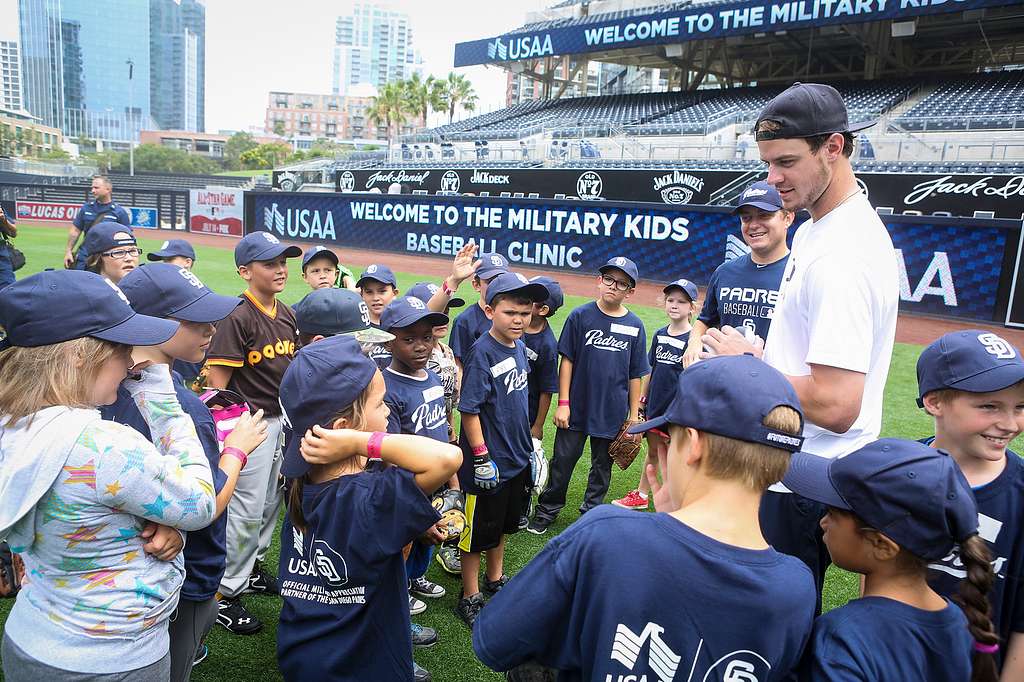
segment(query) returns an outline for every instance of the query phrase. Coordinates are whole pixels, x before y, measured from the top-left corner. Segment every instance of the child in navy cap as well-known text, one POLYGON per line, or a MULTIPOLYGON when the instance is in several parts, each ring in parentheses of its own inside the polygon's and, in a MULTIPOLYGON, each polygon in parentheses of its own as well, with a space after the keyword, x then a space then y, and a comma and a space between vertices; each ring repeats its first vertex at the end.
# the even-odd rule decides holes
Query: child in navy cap
POLYGON ((491 323, 484 311, 486 307, 488 283, 499 275, 508 272, 509 263, 505 257, 495 253, 480 254, 479 265, 473 274, 472 286, 480 295, 477 305, 468 307, 459 314, 453 322, 450 340, 453 353, 460 368, 465 367, 469 353, 474 344, 490 328, 491 323))
POLYGON ((664 480, 659 485, 652 466, 649 471, 658 514, 636 514, 608 505, 598 506, 555 538, 484 608, 473 631, 473 647, 481 661, 494 670, 509 670, 531 660, 559 671, 560 679, 597 680, 757 680, 767 682, 789 679, 811 631, 816 591, 809 571, 798 559, 774 551, 762 536, 758 520, 758 504, 764 490, 783 475, 792 453, 801 446, 802 414, 795 392, 782 374, 749 355, 700 362, 680 375, 675 394, 665 413, 632 428, 636 433, 659 427, 671 436, 668 452, 659 458, 664 480))
MULTIPOLYGON (((1024 679, 1024 654, 1013 655, 1014 650, 1024 651, 1024 595, 1024 465, 1018 454, 1009 449, 1009 445, 1024 429, 1024 362, 1018 349, 994 333, 974 329, 945 334, 923 350, 917 364, 919 403, 934 419, 935 436, 921 441, 949 453, 972 487, 979 513, 979 535, 988 542, 996 575, 989 597, 992 607, 991 617, 1002 643, 995 660, 1002 665, 1002 679, 1024 679)), ((956 549, 929 565, 928 583, 943 596, 954 596, 966 570, 956 549)))
POLYGON ((131 229, 113 221, 104 221, 90 229, 86 234, 82 248, 87 250, 89 255, 85 261, 85 270, 98 274, 116 284, 127 274, 136 268, 142 251, 138 246, 131 229))
MULTIPOLYGON (((225 441, 221 452, 210 410, 192 391, 186 389, 180 375, 171 370, 175 393, 184 412, 191 417, 211 469, 216 497, 215 520, 209 527, 190 533, 184 553, 186 577, 179 602, 170 626, 171 680, 187 680, 194 662, 204 646, 203 642, 216 620, 218 609, 215 596, 225 569, 226 517, 224 513, 249 455, 266 437, 266 424, 262 420, 262 411, 243 415, 225 441)), ((240 299, 218 295, 205 286, 190 270, 168 263, 155 263, 130 273, 121 281, 121 287, 135 312, 177 321, 181 324, 174 336, 161 345, 135 348, 134 359, 158 365, 171 365, 175 361, 200 362, 216 330, 214 325, 242 303, 240 299)), ((152 441, 150 429, 128 391, 122 387, 115 402, 100 409, 102 417, 131 427, 152 441)))
POLYGON ((582 514, 603 503, 610 484, 612 463, 607 450, 626 420, 638 421, 643 377, 650 373, 646 350, 646 333, 642 320, 623 305, 633 295, 639 275, 636 264, 628 258, 619 256, 611 259, 599 269, 597 280, 598 296, 596 300, 578 307, 568 314, 559 339, 558 350, 560 357, 558 403, 554 418, 556 431, 548 485, 539 497, 534 517, 526 529, 533 534, 545 534, 564 506, 570 478, 589 438, 591 459, 586 492, 578 512, 582 514))
MULTIPOLYGON (((669 319, 669 324, 655 332, 652 339, 648 356, 648 361, 652 369, 645 381, 640 402, 651 415, 664 413, 674 396, 679 374, 684 368, 683 360, 691 332, 691 325, 698 293, 697 285, 684 278, 672 282, 663 288, 665 314, 669 319)), ((614 505, 633 510, 648 510, 650 489, 646 475, 646 466, 652 464, 656 466, 659 460, 659 453, 667 448, 666 434, 658 429, 653 429, 646 432, 648 451, 637 489, 629 492, 623 498, 612 501, 614 505)))
POLYGON ((302 277, 313 290, 339 286, 343 288, 356 291, 354 274, 341 264, 338 255, 332 250, 319 244, 310 248, 304 253, 302 263, 302 277))
POLYGON ((183 581, 182 561, 174 560, 184 542, 178 530, 196 531, 209 525, 215 516, 215 494, 210 468, 192 422, 178 403, 167 364, 137 364, 131 353, 167 342, 178 332, 179 323, 136 313, 116 285, 90 272, 49 271, 27 277, 4 289, 0 304, 0 533, 23 558, 28 576, 7 619, 2 644, 3 674, 7 680, 39 679, 43 670, 49 678, 169 680, 168 627, 183 581), (131 428, 101 419, 97 407, 114 402, 120 385, 130 395, 154 437, 153 443, 131 428), (76 297, 89 302, 89 306, 67 306, 76 297))
POLYGON ((914 441, 881 438, 837 460, 798 452, 782 482, 792 491, 828 506, 821 523, 825 542, 834 565, 863 575, 863 596, 818 618, 805 662, 805 678, 812 680, 897 680, 908 682, 994 682, 997 678, 993 655, 998 649, 998 638, 990 620, 987 593, 994 579, 988 548, 979 534, 978 511, 969 484, 949 454, 914 441), (931 589, 926 580, 926 564, 943 559, 958 547, 963 577, 956 606, 931 589))
POLYGON ((277 594, 276 577, 263 569, 262 562, 271 543, 282 501, 278 480, 280 441, 283 428, 278 397, 280 381, 295 352, 296 324, 292 309, 278 300, 288 281, 287 259, 302 256, 301 248, 283 244, 272 234, 260 231, 248 234, 236 244, 234 256, 239 275, 248 286, 241 295, 242 303, 218 324, 218 332, 211 341, 206 365, 208 386, 218 389, 228 389, 244 397, 251 407, 264 410, 268 437, 250 456, 245 475, 241 477, 229 504, 227 519, 227 566, 220 585, 218 622, 235 635, 253 634, 263 625, 241 602, 241 593, 277 594))
POLYGON ((531 440, 527 390, 529 367, 522 338, 536 302, 548 299, 548 292, 543 285, 532 283, 519 273, 508 272, 495 277, 488 283, 485 313, 492 323, 490 330, 477 340, 465 366, 459 408, 461 415, 460 445, 463 451, 463 465, 459 472, 460 487, 467 493, 467 529, 460 540, 462 595, 455 609, 458 616, 471 627, 487 598, 497 593, 509 581, 503 570, 506 536, 517 532, 523 504, 523 491, 531 477, 531 454, 534 449, 531 440), (481 590, 479 574, 482 554, 486 554, 486 578, 481 590))
POLYGON ((385 380, 352 337, 336 336, 315 343, 300 350, 281 383, 281 402, 296 436, 285 450, 282 472, 290 481, 288 513, 282 530, 280 563, 283 603, 277 634, 279 667, 285 680, 414 680, 412 640, 403 549, 440 519, 427 497, 453 475, 462 459, 457 447, 423 436, 385 434, 389 411, 385 401, 385 380))
POLYGON ((324 338, 340 334, 351 335, 363 344, 382 344, 392 340, 393 336, 385 331, 371 325, 367 306, 358 293, 347 289, 332 288, 315 289, 293 306, 297 325, 299 346, 305 346, 324 338))
POLYGON ((196 255, 194 249, 190 243, 183 239, 173 239, 164 241, 160 249, 147 254, 147 260, 153 262, 158 261, 178 266, 186 269, 191 270, 196 260, 196 255))

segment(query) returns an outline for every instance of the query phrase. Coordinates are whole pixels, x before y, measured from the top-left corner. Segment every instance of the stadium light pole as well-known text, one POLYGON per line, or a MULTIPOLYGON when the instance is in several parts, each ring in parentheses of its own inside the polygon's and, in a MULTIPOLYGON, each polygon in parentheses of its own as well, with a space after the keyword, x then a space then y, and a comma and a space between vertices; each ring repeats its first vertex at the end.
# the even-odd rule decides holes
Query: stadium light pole
POLYGON ((129 119, 129 151, 130 175, 134 177, 134 130, 133 121, 134 117, 133 106, 133 69, 134 65, 133 60, 129 59, 125 61, 128 66, 129 90, 129 109, 128 113, 129 119))

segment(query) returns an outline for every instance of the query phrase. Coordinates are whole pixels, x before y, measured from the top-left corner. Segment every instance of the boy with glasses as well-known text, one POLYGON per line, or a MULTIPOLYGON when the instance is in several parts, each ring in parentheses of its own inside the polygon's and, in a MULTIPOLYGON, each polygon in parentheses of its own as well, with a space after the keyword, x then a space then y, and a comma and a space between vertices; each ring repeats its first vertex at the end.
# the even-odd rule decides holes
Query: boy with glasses
POLYGON ((548 485, 539 497, 536 513, 526 530, 537 535, 545 533, 564 505, 571 475, 589 436, 591 449, 591 465, 586 493, 580 509, 581 514, 603 502, 610 483, 611 469, 608 446, 618 433, 625 419, 636 421, 639 416, 642 377, 650 372, 646 349, 646 335, 642 320, 623 305, 633 293, 639 276, 636 264, 626 257, 614 257, 599 269, 597 300, 572 310, 567 318, 559 340, 558 351, 561 357, 559 372, 559 397, 554 422, 557 428, 548 485))

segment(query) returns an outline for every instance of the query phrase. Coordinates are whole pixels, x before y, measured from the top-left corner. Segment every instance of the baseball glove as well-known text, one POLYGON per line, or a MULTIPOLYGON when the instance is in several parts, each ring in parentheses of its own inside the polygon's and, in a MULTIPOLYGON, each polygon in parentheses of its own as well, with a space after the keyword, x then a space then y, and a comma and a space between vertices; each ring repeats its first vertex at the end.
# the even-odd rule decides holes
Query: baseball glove
POLYGON ((467 522, 465 514, 465 498, 461 490, 447 489, 433 496, 431 503, 441 516, 442 527, 447 531, 446 542, 460 537, 466 526, 467 522))
POLYGON ((627 433, 627 429, 639 422, 630 420, 626 420, 615 438, 609 445, 608 452, 611 459, 623 470, 627 470, 639 453, 642 446, 642 438, 638 435, 631 436, 627 433))

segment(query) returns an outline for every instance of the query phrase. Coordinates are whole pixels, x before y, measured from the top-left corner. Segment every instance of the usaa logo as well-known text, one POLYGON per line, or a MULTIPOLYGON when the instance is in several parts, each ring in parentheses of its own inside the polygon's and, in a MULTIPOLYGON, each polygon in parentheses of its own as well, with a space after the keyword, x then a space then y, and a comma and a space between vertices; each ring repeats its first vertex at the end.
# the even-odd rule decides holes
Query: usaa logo
POLYGON ((500 37, 487 44, 488 59, 503 61, 531 58, 550 55, 554 53, 550 34, 544 34, 542 38, 540 35, 528 36, 521 36, 504 40, 500 37))

